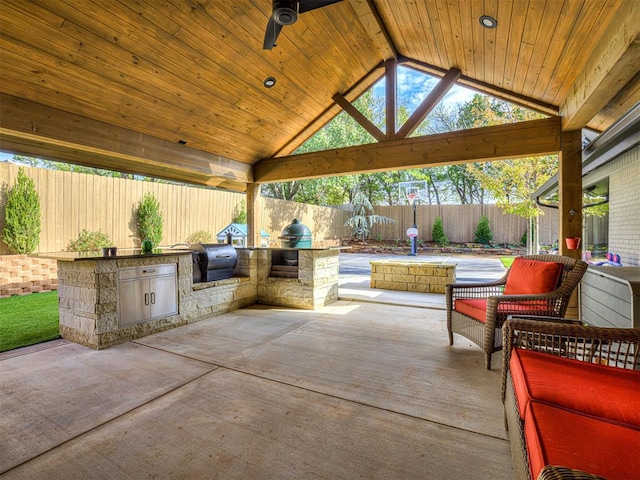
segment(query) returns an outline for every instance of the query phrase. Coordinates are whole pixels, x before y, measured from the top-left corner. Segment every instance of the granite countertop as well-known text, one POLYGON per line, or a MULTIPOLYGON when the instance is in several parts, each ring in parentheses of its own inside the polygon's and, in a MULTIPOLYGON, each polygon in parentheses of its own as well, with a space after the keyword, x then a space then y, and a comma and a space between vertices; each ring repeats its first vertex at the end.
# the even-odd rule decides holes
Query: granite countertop
POLYGON ((103 256, 101 251, 85 252, 49 252, 34 254, 30 256, 52 259, 62 261, 109 260, 158 257, 165 256, 192 254, 192 250, 188 249, 176 249, 164 248, 156 249, 151 253, 142 253, 141 249, 128 248, 118 249, 115 256, 103 256))

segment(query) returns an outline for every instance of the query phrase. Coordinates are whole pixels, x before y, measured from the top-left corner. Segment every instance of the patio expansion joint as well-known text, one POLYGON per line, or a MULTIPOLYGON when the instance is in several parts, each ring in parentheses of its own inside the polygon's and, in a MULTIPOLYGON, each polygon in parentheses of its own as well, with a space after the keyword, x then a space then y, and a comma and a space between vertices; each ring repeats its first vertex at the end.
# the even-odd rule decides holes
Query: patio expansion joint
POLYGON ((192 378, 164 392, 157 396, 137 405, 129 410, 124 411, 113 417, 108 419, 57 444, 48 449, 42 451, 30 458, 13 466, 6 470, 0 472, 0 476, 12 471, 40 457, 82 437, 105 426, 146 406, 160 399, 209 374, 214 371, 218 370, 218 368, 214 368, 192 378))
MULTIPOLYGON (((216 367, 218 367, 186 382, 182 385, 155 398, 146 403, 154 401, 171 392, 203 377, 213 372, 217 372, 222 370, 226 370, 290 387, 331 398, 351 403, 402 416, 408 418, 418 420, 468 433, 506 442, 509 440, 505 438, 459 427, 427 418, 398 411, 368 403, 354 400, 331 394, 269 377, 226 365, 204 361, 194 357, 147 345, 139 344, 139 345, 158 350, 167 353, 208 364, 216 367)), ((290 332, 285 333, 283 336, 288 335, 314 322, 314 319, 290 332)))
POLYGON ((365 402, 350 399, 317 390, 261 375, 224 365, 220 365, 220 369, 226 370, 250 376, 256 378, 276 383, 301 390, 357 405, 368 407, 377 410, 393 414, 402 416, 406 418, 427 422, 431 424, 454 429, 463 432, 497 440, 508 443, 509 440, 499 436, 483 433, 473 430, 467 429, 415 415, 394 410, 365 402))

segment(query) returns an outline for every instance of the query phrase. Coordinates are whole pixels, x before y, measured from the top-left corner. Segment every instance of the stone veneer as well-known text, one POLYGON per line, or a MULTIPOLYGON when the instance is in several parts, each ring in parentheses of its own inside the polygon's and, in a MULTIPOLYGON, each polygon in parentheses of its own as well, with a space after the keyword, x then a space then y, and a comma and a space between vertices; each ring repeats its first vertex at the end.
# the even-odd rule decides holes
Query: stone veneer
POLYGON ((36 292, 44 292, 56 290, 58 286, 56 261, 51 259, 32 257, 25 255, 0 255, 0 299, 14 295, 24 295, 36 292))
POLYGON ((371 261, 371 288, 417 292, 445 294, 446 284, 455 283, 455 263, 424 262, 414 261, 371 261))
POLYGON ((314 309, 338 300, 338 250, 299 250, 299 273, 297 279, 269 278, 272 249, 237 249, 238 259, 234 277, 230 279, 193 284, 191 254, 152 256, 142 258, 90 259, 78 261, 58 260, 60 327, 60 334, 66 339, 92 348, 99 349, 204 319, 251 305, 256 302, 305 309, 314 309), (117 269, 177 263, 178 314, 124 327, 119 327, 117 269))
POLYGON ((305 309, 315 309, 336 301, 338 297, 338 285, 339 265, 338 250, 312 249, 298 249, 298 278, 281 278, 269 276, 272 260, 272 249, 268 250, 257 250, 258 256, 258 284, 257 299, 259 303, 305 309))
POLYGON ((257 279, 257 265, 254 252, 247 250, 238 250, 237 276, 231 279, 196 284, 192 284, 192 262, 190 254, 163 256, 143 258, 103 259, 58 262, 60 327, 60 333, 66 339, 92 348, 99 349, 161 331, 197 321, 256 303, 257 279), (117 288, 117 270, 122 268, 166 264, 177 264, 178 314, 120 328, 118 319, 117 288))

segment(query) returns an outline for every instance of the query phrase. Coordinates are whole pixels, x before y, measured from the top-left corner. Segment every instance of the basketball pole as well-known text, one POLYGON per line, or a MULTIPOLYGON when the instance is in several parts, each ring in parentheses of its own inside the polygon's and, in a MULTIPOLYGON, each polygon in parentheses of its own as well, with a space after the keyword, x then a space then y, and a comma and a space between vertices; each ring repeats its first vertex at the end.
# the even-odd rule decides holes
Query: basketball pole
MULTIPOLYGON (((418 237, 415 236, 411 237, 411 250, 408 256, 416 256, 417 254, 417 238, 418 237)), ((413 229, 417 228, 416 207, 416 198, 414 197, 412 201, 413 205, 413 229)))

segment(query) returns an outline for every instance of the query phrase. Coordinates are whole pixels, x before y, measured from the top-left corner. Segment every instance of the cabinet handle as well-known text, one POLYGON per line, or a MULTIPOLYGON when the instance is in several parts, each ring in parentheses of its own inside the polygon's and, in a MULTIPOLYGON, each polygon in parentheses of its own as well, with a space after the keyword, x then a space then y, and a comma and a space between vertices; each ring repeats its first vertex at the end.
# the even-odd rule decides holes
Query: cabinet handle
POLYGON ((149 305, 149 294, 147 293, 145 293, 144 297, 144 301, 145 305, 149 305))
POLYGON ((143 270, 143 273, 155 273, 156 271, 156 269, 148 269, 143 270))
POLYGON ((156 300, 155 293, 156 292, 152 292, 151 295, 151 304, 155 304, 155 298, 156 300))

